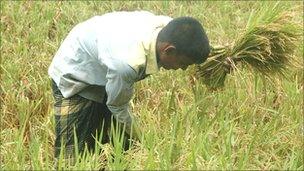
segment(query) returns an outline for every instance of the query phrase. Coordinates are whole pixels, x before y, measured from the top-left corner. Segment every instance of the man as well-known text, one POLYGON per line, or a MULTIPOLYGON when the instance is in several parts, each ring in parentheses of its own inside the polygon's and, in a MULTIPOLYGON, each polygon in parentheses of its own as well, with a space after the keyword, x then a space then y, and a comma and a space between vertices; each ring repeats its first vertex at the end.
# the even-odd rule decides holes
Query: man
MULTIPOLYGON (((48 72, 52 80, 53 93, 55 100, 55 131, 56 135, 55 146, 55 156, 57 159, 63 145, 65 157, 72 157, 75 149, 74 131, 76 134, 78 145, 78 149, 81 153, 86 145, 90 149, 94 148, 95 135, 99 135, 103 129, 102 143, 109 142, 109 136, 108 131, 111 125, 111 116, 118 123, 125 126, 125 134, 128 140, 130 135, 133 121, 132 116, 129 112, 129 102, 132 96, 134 83, 158 71, 160 67, 167 69, 185 69, 190 65, 195 64, 199 64, 205 61, 210 51, 208 38, 201 24, 193 18, 189 17, 182 17, 174 19, 166 16, 158 16, 146 11, 138 11, 134 12, 116 12, 94 17, 75 26, 64 40, 56 54, 49 68, 48 72)), ((125 149, 129 148, 126 142, 125 149)), ((138 134, 135 128, 135 134, 138 134)))

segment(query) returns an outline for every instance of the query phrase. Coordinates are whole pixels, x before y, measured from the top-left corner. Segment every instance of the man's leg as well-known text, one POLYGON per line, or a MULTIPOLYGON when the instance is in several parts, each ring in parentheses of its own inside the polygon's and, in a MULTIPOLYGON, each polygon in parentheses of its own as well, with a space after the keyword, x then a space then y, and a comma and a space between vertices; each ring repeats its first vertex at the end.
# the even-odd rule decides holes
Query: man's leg
POLYGON ((110 114, 105 112, 105 106, 106 105, 89 100, 77 95, 69 98, 64 98, 54 82, 53 81, 52 85, 55 102, 54 106, 55 112, 55 132, 56 136, 55 143, 55 158, 59 159, 60 151, 63 151, 64 158, 69 160, 74 163, 75 159, 75 152, 76 148, 75 145, 76 140, 73 138, 77 136, 77 144, 78 152, 82 153, 86 144, 89 150, 93 151, 95 146, 95 140, 94 136, 100 134, 102 129, 103 121, 106 128, 103 131, 102 143, 106 143, 110 141, 107 135, 107 129, 109 121, 108 122, 105 116, 110 114), (76 133, 76 135, 73 134, 76 133))
MULTIPOLYGON (((124 151, 125 151, 129 150, 130 146, 130 142, 131 140, 129 135, 125 132, 123 133, 123 124, 117 122, 116 120, 106 105, 105 105, 103 109, 103 113, 105 113, 104 117, 105 123, 104 129, 106 129, 105 132, 106 130, 105 136, 106 134, 106 138, 110 138, 111 134, 112 136, 113 131, 117 132, 121 133, 119 134, 124 134, 123 141, 123 147, 124 151), (114 127, 114 130, 111 130, 111 125, 113 129, 114 127), (111 124, 112 122, 112 126, 111 124), (118 129, 120 130, 117 130, 118 129)), ((106 104, 107 99, 107 95, 106 94, 103 103, 104 104, 106 104)), ((114 145, 113 139, 113 135, 112 138, 112 144, 114 145)), ((109 143, 109 139, 107 139, 108 141, 109 143)))

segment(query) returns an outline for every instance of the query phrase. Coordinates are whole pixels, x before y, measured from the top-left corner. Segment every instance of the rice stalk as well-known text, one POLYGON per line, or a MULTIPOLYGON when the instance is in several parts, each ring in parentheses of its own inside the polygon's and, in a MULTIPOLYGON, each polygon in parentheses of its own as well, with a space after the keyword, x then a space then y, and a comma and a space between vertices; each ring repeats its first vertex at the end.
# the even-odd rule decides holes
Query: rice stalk
MULTIPOLYGON (((266 20, 262 20, 259 16, 259 20, 263 21, 265 22, 260 23, 255 20, 254 24, 247 28, 247 31, 238 39, 236 41, 233 46, 219 47, 212 48, 209 57, 205 63, 196 66, 196 77, 200 78, 204 84, 211 88, 216 88, 223 87, 227 74, 231 73, 231 71, 235 69, 237 65, 241 64, 252 70, 250 71, 255 71, 270 78, 274 75, 278 75, 285 76, 288 67, 296 66, 296 61, 294 57, 294 52, 297 46, 298 41, 300 37, 300 27, 291 20, 291 14, 286 12, 287 13, 270 14, 266 20)), ((253 19, 251 19, 252 23, 253 19)))

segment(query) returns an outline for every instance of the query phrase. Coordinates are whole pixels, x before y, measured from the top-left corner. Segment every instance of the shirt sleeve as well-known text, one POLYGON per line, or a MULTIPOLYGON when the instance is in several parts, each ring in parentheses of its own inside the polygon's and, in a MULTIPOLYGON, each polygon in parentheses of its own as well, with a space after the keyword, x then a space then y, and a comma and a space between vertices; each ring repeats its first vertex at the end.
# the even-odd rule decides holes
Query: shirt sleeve
POLYGON ((133 85, 137 76, 136 72, 128 65, 117 62, 110 66, 109 65, 108 71, 106 76, 107 80, 106 86, 106 90, 108 98, 106 104, 113 115, 117 121, 121 123, 126 124, 127 132, 131 128, 132 118, 131 114, 129 110, 129 103, 132 97, 133 93, 133 85))

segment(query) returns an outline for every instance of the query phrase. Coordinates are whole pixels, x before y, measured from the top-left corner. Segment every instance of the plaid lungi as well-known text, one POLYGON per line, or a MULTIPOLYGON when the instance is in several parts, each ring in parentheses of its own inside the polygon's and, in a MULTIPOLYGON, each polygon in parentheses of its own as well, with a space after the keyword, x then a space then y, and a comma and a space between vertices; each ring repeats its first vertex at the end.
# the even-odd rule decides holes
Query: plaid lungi
MULTIPOLYGON (((55 158, 58 158, 61 151, 63 152, 64 158, 73 158, 75 155, 75 142, 77 142, 77 146, 80 153, 84 151, 86 145, 89 151, 94 151, 95 143, 95 139, 101 139, 95 136, 97 135, 101 137, 102 144, 109 142, 109 134, 111 126, 111 121, 115 123, 116 122, 111 113, 106 105, 106 96, 103 103, 99 103, 82 97, 78 95, 75 95, 69 98, 64 98, 54 81, 52 81, 53 96, 55 101, 54 105, 55 115, 55 158), (77 136, 77 140, 73 139, 77 136)), ((128 141, 125 141, 124 148, 126 151, 129 147, 128 141)), ((129 135, 125 134, 124 139, 129 139, 129 135)))

